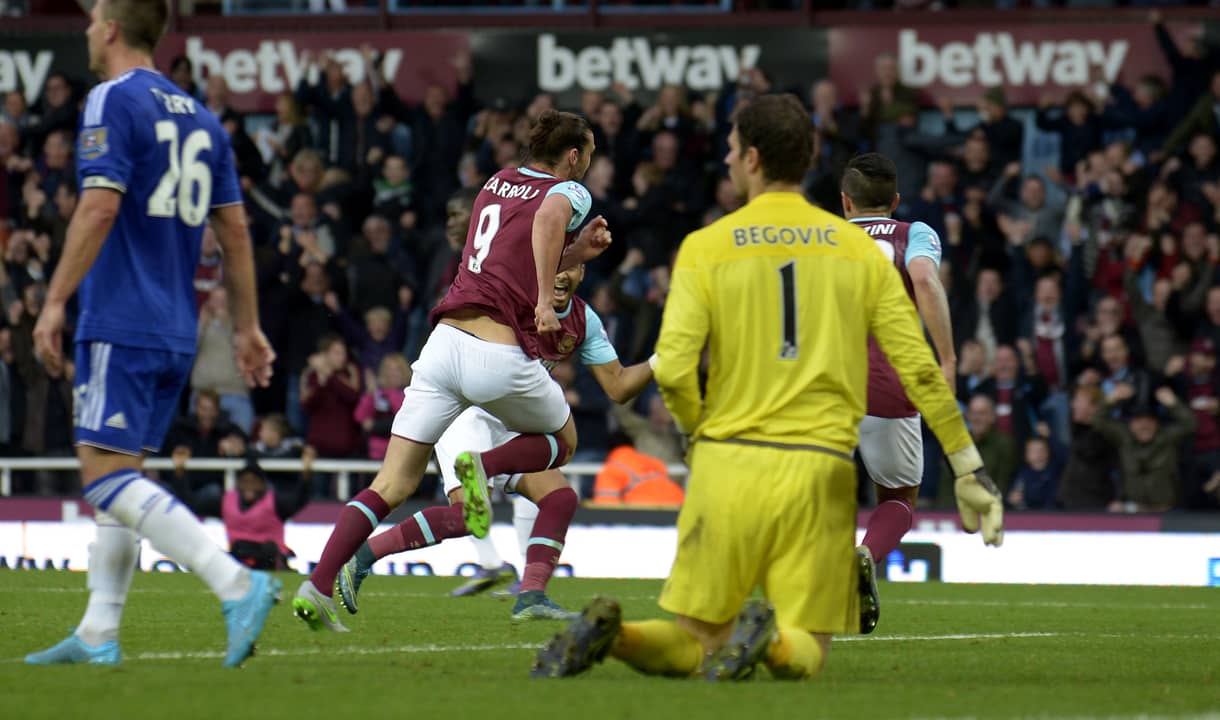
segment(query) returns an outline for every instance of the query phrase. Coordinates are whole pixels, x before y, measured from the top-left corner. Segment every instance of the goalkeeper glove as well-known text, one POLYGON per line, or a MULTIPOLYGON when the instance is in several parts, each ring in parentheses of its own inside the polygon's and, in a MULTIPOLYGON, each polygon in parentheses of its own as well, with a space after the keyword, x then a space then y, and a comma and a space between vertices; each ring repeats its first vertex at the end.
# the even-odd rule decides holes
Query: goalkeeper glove
POLYGON ((976 447, 972 444, 966 448, 954 453, 947 458, 955 477, 955 494, 963 528, 968 533, 978 532, 981 523, 984 543, 988 545, 1001 546, 1003 539, 1003 505, 1000 492, 986 472, 976 447))

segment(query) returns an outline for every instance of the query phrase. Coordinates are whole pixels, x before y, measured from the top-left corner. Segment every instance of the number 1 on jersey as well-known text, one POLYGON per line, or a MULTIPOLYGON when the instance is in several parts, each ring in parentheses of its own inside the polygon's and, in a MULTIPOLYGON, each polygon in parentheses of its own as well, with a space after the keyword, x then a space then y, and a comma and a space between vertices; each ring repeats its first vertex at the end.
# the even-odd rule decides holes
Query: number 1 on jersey
POLYGON ((796 359, 799 354, 797 331, 797 316, 795 270, 795 261, 790 261, 778 269, 780 275, 782 302, 781 322, 782 328, 782 341, 780 355, 780 359, 785 360, 796 359))
POLYGON ((468 263, 468 269, 472 272, 477 274, 481 273, 481 265, 491 251, 491 245, 495 235, 498 231, 500 224, 501 204, 489 204, 482 209, 477 222, 473 239, 475 254, 470 257, 468 263))

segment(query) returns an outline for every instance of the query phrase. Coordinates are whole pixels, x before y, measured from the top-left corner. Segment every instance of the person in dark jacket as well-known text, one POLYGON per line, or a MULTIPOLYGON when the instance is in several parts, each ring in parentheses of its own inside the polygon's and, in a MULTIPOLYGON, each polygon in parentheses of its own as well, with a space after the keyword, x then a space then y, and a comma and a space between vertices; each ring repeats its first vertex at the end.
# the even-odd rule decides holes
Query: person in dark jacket
MULTIPOLYGON (((1094 417, 1095 428, 1118 450, 1121 470, 1121 509, 1131 512, 1164 512, 1174 507, 1180 499, 1179 470, 1179 447, 1195 431, 1196 423, 1192 410, 1181 403, 1170 387, 1160 387, 1155 394, 1155 399, 1171 417, 1170 421, 1162 426, 1155 406, 1150 403, 1139 403, 1133 407, 1126 422, 1110 417, 1109 409, 1133 396, 1129 385, 1119 385, 1107 398, 1106 404, 1094 417)), ((1119 510, 1118 505, 1112 505, 1111 510, 1119 510)))
POLYGON ((1072 434, 1066 464, 1059 480, 1057 494, 1059 505, 1066 510, 1105 510, 1118 497, 1114 475, 1115 450, 1105 436, 1094 428, 1094 419, 1102 404, 1102 392, 1096 385, 1080 385, 1073 393, 1071 403, 1072 434))

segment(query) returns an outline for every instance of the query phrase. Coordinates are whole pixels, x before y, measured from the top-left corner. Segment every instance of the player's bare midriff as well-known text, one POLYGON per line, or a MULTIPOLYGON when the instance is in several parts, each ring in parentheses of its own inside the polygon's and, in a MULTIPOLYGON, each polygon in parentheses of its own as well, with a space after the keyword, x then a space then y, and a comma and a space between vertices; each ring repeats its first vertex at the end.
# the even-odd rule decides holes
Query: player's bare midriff
POLYGON ((509 345, 519 345, 518 341, 512 328, 496 321, 483 312, 475 308, 458 308, 445 314, 438 322, 452 326, 488 342, 509 345))

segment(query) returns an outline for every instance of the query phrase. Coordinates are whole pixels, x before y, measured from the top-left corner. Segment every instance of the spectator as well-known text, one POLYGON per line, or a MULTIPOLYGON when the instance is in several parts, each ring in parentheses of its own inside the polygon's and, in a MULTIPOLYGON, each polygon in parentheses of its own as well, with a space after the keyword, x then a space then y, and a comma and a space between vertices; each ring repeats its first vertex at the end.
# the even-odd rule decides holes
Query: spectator
POLYGON ((254 457, 260 459, 266 458, 285 459, 301 457, 304 447, 299 437, 293 436, 291 427, 286 417, 282 414, 275 413, 264 417, 258 421, 258 429, 257 440, 250 448, 250 454, 254 457))
POLYGON ((1047 95, 1040 100, 1036 120, 1037 126, 1040 130, 1058 135, 1060 140, 1060 152, 1059 173, 1069 183, 1073 181, 1076 166, 1092 152, 1102 147, 1104 126, 1101 116, 1095 110, 1093 104, 1085 93, 1076 91, 1069 94, 1061 107, 1057 107, 1053 99, 1047 95))
POLYGON ((254 420, 254 410, 248 388, 237 367, 235 352, 235 333, 225 288, 217 287, 211 291, 208 301, 200 311, 198 325, 198 343, 195 363, 191 376, 190 386, 196 397, 201 391, 208 390, 218 396, 219 405, 231 423, 247 435, 251 432, 254 420))
POLYGON ((1000 273, 992 269, 984 269, 979 272, 974 297, 959 304, 954 316, 953 323, 958 345, 968 338, 976 339, 983 347, 987 357, 992 356, 998 345, 1011 345, 1016 339, 1016 313, 1009 299, 1004 293, 1003 283, 1000 273))
POLYGON ((360 432, 354 418, 354 412, 360 399, 361 379, 358 367, 349 360, 347 348, 340 336, 327 334, 318 342, 318 352, 310 356, 308 362, 309 368, 301 378, 301 404, 308 416, 307 445, 315 447, 320 456, 328 458, 353 458, 359 450, 360 432))
POLYGON ((1205 337, 1193 341, 1185 363, 1179 355, 1170 361, 1167 373, 1179 397, 1183 398, 1194 414, 1196 430, 1185 470, 1183 501, 1188 508, 1215 508, 1217 496, 1204 490, 1220 469, 1220 392, 1216 370, 1215 344, 1205 337))
POLYGON ((1040 436, 1034 436, 1025 441, 1024 448, 1024 461, 1017 473, 1015 481, 1007 497, 1007 504, 1016 509, 1051 509, 1055 507, 1058 479, 1062 468, 1054 455, 1048 440, 1040 436))
POLYGON ((28 143, 27 147, 42 147, 46 138, 52 133, 61 131, 70 135, 76 133, 78 122, 78 105, 75 87, 66 74, 60 71, 53 71, 48 75, 44 85, 38 121, 21 132, 28 143))
POLYGON ((269 181, 275 185, 283 182, 293 159, 301 151, 312 146, 312 137, 301 107, 292 93, 285 92, 276 97, 276 117, 270 127, 260 132, 256 140, 263 158, 269 167, 269 181))
POLYGON ((1011 164, 1005 167, 1004 174, 991 191, 990 201, 996 209, 999 228, 1011 246, 1021 246, 1036 237, 1057 238, 1065 220, 1065 202, 1061 199, 1048 197, 1045 181, 1038 176, 1030 175, 1021 180, 1018 198, 1014 201, 1008 198, 1021 173, 1020 164, 1011 164))
POLYGON ((1191 38, 1180 47, 1172 37, 1163 23, 1163 18, 1159 10, 1153 10, 1148 18, 1153 25, 1156 38, 1164 56, 1172 71, 1167 111, 1173 123, 1179 121, 1207 90, 1209 76, 1215 65, 1215 59, 1209 56, 1204 38, 1201 34, 1191 38))
POLYGON ((1108 402, 1116 403, 1118 414, 1128 413, 1134 405, 1150 405, 1153 395, 1153 380, 1146 371, 1133 365, 1126 341, 1119 335, 1110 335, 1102 341, 1101 351, 1104 368, 1100 384, 1108 402), (1110 399, 1117 396, 1117 400, 1110 399))
POLYGON ((182 54, 173 58, 170 63, 168 76, 178 88, 189 95, 197 101, 204 102, 205 97, 194 77, 194 70, 190 59, 182 54))
POLYGON ((174 471, 172 485, 175 495, 197 515, 221 518, 230 546, 230 554, 249 567, 264 570, 285 570, 288 560, 295 555, 285 543, 284 523, 308 504, 308 488, 312 473, 313 454, 307 454, 303 459, 305 467, 303 473, 279 473, 275 484, 253 458, 248 459, 246 465, 238 471, 236 487, 219 495, 195 493, 190 483, 185 481, 189 453, 184 450, 174 454, 174 471))
MULTIPOLYGON (((192 414, 178 419, 170 429, 163 447, 171 449, 173 455, 181 456, 183 462, 191 457, 209 458, 226 457, 239 457, 245 454, 245 438, 241 430, 222 415, 219 397, 214 391, 204 389, 194 394, 192 414)), ((192 495, 204 502, 217 502, 223 493, 223 473, 216 471, 190 471, 183 480, 189 484, 192 495)))
POLYGON ((409 288, 400 288, 399 304, 394 313, 383 307, 373 307, 364 313, 364 325, 359 323, 339 305, 337 297, 333 292, 326 295, 327 306, 338 319, 344 338, 354 349, 361 368, 366 372, 377 372, 380 367, 382 358, 390 354, 400 352, 405 344, 407 331, 407 315, 412 297, 409 288))
POLYGON ((294 428, 304 434, 307 430, 307 421, 302 412, 299 392, 302 377, 311 356, 317 352, 318 344, 323 336, 339 331, 339 322, 325 303, 326 293, 330 291, 330 278, 323 266, 312 262, 303 269, 298 290, 290 295, 287 304, 287 327, 285 336, 286 342, 282 343, 287 380, 286 414, 294 428))
POLYGON ((1094 425, 1118 451, 1122 482, 1121 502, 1112 502, 1108 509, 1113 512, 1164 512, 1175 506, 1180 497, 1178 447, 1195 429, 1195 418, 1190 409, 1182 405, 1169 387, 1160 387, 1154 397, 1172 419, 1162 428, 1153 404, 1138 404, 1133 407, 1126 422, 1111 418, 1107 409, 1114 410, 1117 404, 1134 398, 1131 386, 1119 386, 1107 398, 1107 404, 1095 414, 1094 425))
POLYGON ((408 266, 409 262, 404 253, 394 253, 391 248, 392 238, 390 225, 384 216, 373 214, 364 221, 361 238, 368 248, 363 252, 353 253, 348 266, 348 285, 351 289, 350 306, 355 313, 362 314, 375 307, 391 308, 401 306, 408 311, 414 302, 414 292, 408 266))
MULTIPOLYGON (((9 311, 9 321, 12 327, 12 353, 23 390, 25 409, 21 445, 22 450, 30 455, 68 457, 72 455, 73 395, 74 362, 66 359, 62 367, 51 372, 37 358, 34 351, 33 330, 46 293, 45 285, 37 283, 26 287, 21 302, 14 302, 9 311)), ((42 470, 35 473, 35 491, 41 495, 65 494, 71 492, 72 474, 42 470)), ((71 338, 64 337, 63 342, 67 346, 71 338)))
POLYGON ((207 302, 213 290, 222 286, 223 277, 222 254, 214 232, 209 224, 204 227, 201 245, 201 253, 194 280, 197 311, 202 309, 207 302))
POLYGON ((0 456, 11 457, 19 454, 18 430, 24 415, 24 387, 20 377, 12 342, 12 329, 8 327, 0 327, 0 456))
POLYGON ((990 370, 983 345, 973 338, 963 341, 960 346, 957 370, 956 396, 960 405, 965 406, 973 395, 977 393, 990 378, 990 370))
POLYGON ((1016 162, 1020 162, 1023 153, 1024 129, 1022 123, 1009 115, 1005 91, 1000 87, 991 87, 983 93, 977 105, 979 122, 971 134, 981 134, 988 142, 991 158, 996 167, 1005 168, 1016 162))
POLYGON ((1161 149, 1162 155, 1173 155, 1182 150, 1196 133, 1204 133, 1214 136, 1220 130, 1220 126, 1215 115, 1215 106, 1220 103, 1220 69, 1211 72, 1207 92, 1196 95, 1197 99, 1184 119, 1174 128, 1161 149))
POLYGON ((1146 257, 1151 246, 1151 239, 1145 236, 1133 236, 1127 243, 1128 266, 1124 278, 1127 298, 1139 329, 1143 347, 1147 349, 1146 361, 1151 368, 1162 372, 1171 356, 1181 353, 1182 349, 1176 339, 1176 332, 1166 311, 1172 289, 1171 280, 1161 277, 1153 280, 1151 302, 1146 298, 1136 276, 1146 257))
POLYGON ((881 54, 874 61, 875 84, 868 90, 861 90, 859 96, 859 104, 864 134, 871 142, 876 143, 883 131, 885 125, 895 125, 905 117, 912 116, 917 111, 919 99, 916 91, 903 85, 899 76, 897 59, 892 54, 881 54))
POLYGON ((627 505, 653 507, 680 507, 684 499, 682 486, 671 480, 665 463, 658 459, 637 451, 628 435, 620 432, 611 437, 612 450, 606 458, 604 466, 595 479, 593 503, 597 505, 627 505))
POLYGON ((1104 434, 1095 427, 1095 420, 1103 408, 1103 394, 1097 386, 1081 385, 1074 390, 1071 402, 1072 433, 1068 456, 1064 470, 1060 477, 1057 495, 1059 505, 1066 510, 1105 510, 1118 498, 1114 478, 1116 461, 1114 448, 1104 434))
POLYGON ((814 203, 832 212, 837 212, 840 205, 840 181, 848 162, 859 151, 858 122, 856 117, 840 105, 835 86, 829 79, 815 81, 810 90, 811 115, 815 133, 815 155, 812 168, 804 183, 806 192, 814 203))
POLYGON ((367 437, 367 457, 376 460, 384 459, 390 436, 394 417, 402 404, 406 386, 410 383, 411 373, 409 365, 400 353, 386 354, 380 361, 379 371, 375 374, 366 370, 365 391, 354 412, 354 419, 361 427, 367 437))
POLYGON ((993 187, 997 179, 999 170, 991 157, 991 152, 986 136, 980 133, 970 136, 964 144, 960 161, 958 165, 957 172, 962 188, 983 188, 988 191, 993 187))
POLYGON ((625 406, 614 404, 611 409, 632 442, 632 446, 643 454, 657 458, 666 464, 679 464, 683 462, 685 454, 682 446, 682 438, 673 422, 673 419, 659 394, 653 394, 645 400, 648 413, 646 417, 640 415, 625 406))
POLYGON ((996 415, 994 403, 989 396, 980 394, 972 397, 967 408, 966 420, 975 443, 986 468, 1003 495, 1007 495, 1017 469, 1016 445, 1012 437, 998 430, 996 426, 996 415))
POLYGON ((1014 439, 1015 447, 1023 447, 1026 440, 1034 435, 1035 428, 1043 423, 1040 413, 1040 408, 1046 397, 1046 387, 1041 377, 1035 374, 1022 374, 1016 349, 1007 345, 997 347, 994 358, 992 378, 976 391, 984 393, 992 399, 994 405, 996 429, 1014 439))
POLYGON ((1155 75, 1142 76, 1131 91, 1117 83, 1109 86, 1109 101, 1103 112, 1103 120, 1108 127, 1128 129, 1137 152, 1145 159, 1158 152, 1164 143, 1172 127, 1166 84, 1161 78, 1155 75))

